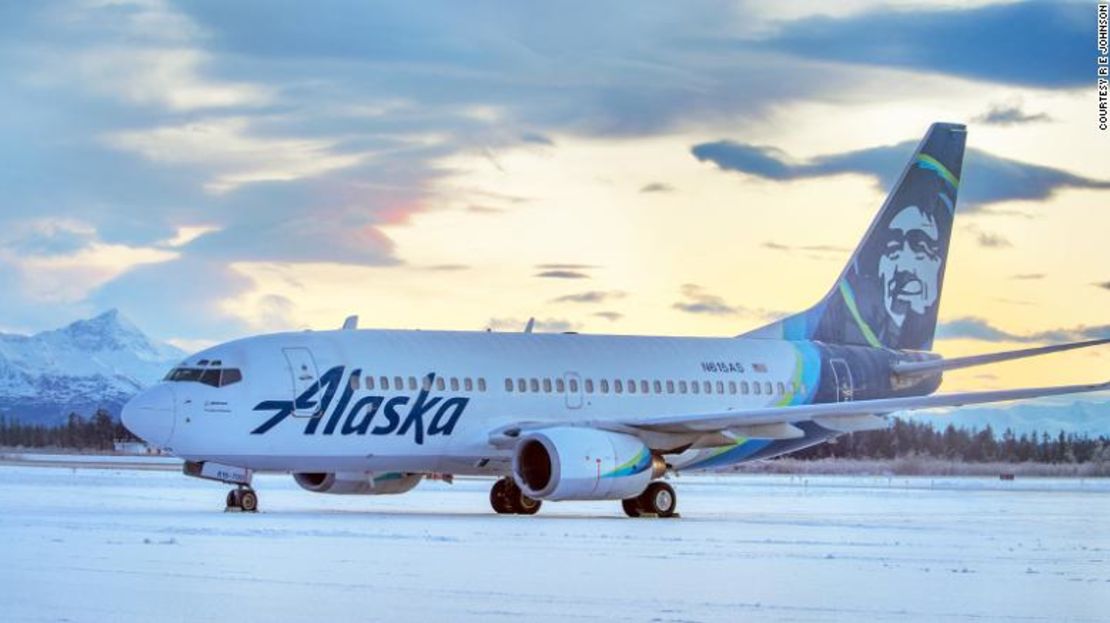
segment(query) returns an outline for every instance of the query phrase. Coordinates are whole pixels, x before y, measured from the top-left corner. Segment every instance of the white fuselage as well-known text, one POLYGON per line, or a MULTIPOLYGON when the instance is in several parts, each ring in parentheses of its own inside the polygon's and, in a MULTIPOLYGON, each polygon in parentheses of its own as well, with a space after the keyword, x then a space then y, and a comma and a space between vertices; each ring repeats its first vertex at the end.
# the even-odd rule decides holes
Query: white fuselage
MULTIPOLYGON (((163 381, 137 399, 133 412, 143 409, 144 396, 162 403, 146 405, 173 423, 144 433, 142 416, 132 416, 127 424, 147 439, 184 458, 266 470, 295 471, 403 471, 472 474, 509 473, 510 452, 490 445, 490 434, 499 427, 529 421, 559 423, 612 421, 635 413, 640 418, 808 402, 816 388, 804 375, 805 344, 780 340, 381 330, 341 330, 275 334, 243 339, 214 347, 187 358, 181 367, 194 367, 201 361, 239 370, 243 380, 220 388, 196 382, 163 381), (423 412, 411 417, 418 402, 423 412)), ((672 461, 677 468, 698 458, 700 451, 690 451, 672 461)))

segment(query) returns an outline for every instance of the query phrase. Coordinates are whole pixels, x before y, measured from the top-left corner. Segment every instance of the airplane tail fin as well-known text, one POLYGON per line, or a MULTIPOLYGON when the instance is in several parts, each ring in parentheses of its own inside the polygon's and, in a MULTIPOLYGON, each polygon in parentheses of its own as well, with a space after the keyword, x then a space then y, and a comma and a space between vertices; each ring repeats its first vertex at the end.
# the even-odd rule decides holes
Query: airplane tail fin
POLYGON ((934 123, 916 150, 842 273, 827 295, 813 307, 746 334, 744 336, 798 340, 807 339, 839 344, 852 344, 895 349, 930 350, 932 346, 965 148, 966 128, 962 124, 934 123))

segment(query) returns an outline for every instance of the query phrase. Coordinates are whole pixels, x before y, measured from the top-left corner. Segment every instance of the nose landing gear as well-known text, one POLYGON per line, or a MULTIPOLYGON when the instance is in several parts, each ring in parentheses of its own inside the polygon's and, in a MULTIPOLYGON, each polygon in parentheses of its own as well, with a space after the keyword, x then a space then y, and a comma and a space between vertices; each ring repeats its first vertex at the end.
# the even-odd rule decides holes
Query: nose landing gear
POLYGON ((239 487, 228 492, 226 500, 226 505, 225 512, 232 512, 237 511, 246 512, 257 512, 258 506, 258 498, 256 492, 249 486, 240 485, 239 487))

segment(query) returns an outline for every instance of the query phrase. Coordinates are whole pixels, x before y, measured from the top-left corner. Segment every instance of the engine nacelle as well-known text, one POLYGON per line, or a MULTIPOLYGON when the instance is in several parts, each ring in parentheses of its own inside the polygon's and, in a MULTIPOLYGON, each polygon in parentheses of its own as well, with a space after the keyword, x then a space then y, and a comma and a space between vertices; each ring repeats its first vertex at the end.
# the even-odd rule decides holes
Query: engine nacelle
POLYGON ((634 436, 587 428, 567 427, 554 427, 527 434, 517 444, 513 459, 513 474, 515 482, 528 497, 544 500, 591 500, 632 498, 642 493, 652 480, 662 475, 666 468, 665 461, 653 454, 643 442, 634 436))
POLYGON ((337 472, 335 473, 294 473, 293 476, 297 484, 306 490, 318 493, 357 495, 379 495, 404 493, 414 488, 423 478, 422 474, 391 472, 378 473, 370 472, 337 472))

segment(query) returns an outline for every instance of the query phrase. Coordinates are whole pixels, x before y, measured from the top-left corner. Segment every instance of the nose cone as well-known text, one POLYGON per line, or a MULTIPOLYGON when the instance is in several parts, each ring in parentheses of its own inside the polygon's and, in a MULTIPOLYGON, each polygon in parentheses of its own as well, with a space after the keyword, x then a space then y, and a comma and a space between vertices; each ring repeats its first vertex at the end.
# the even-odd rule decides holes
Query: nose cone
POLYGON ((136 395, 122 408, 121 421, 128 430, 154 446, 161 447, 168 445, 173 432, 175 423, 175 397, 173 388, 168 383, 161 383, 136 395))

